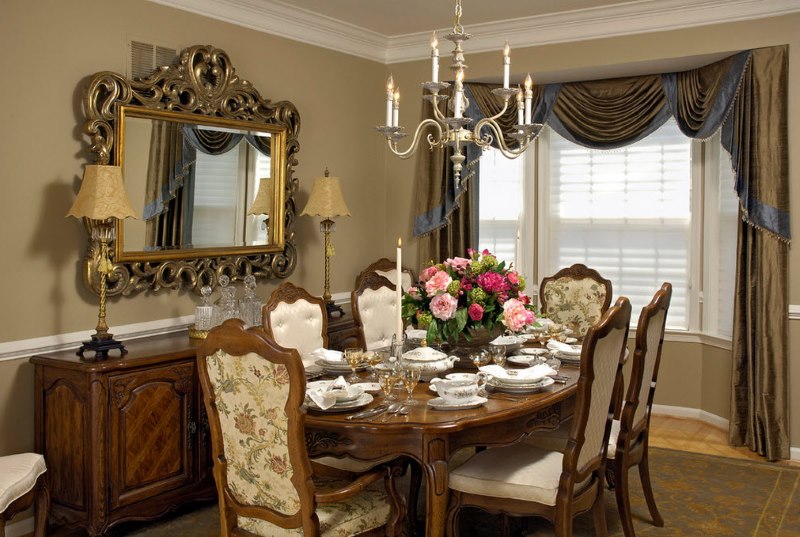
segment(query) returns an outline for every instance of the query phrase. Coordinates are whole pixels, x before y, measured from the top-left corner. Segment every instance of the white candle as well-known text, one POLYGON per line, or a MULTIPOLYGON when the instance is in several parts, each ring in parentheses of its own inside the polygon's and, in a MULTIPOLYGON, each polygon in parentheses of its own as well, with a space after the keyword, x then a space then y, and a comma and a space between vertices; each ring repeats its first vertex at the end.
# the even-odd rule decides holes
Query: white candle
POLYGON ((387 81, 386 100, 386 121, 385 125, 391 127, 392 125, 393 101, 394 93, 393 88, 394 84, 393 81, 393 77, 390 75, 387 81))
POLYGON ((503 68, 503 87, 508 90, 510 81, 510 48, 508 42, 506 41, 504 49, 503 68))
POLYGON ((522 125, 524 121, 524 110, 523 93, 520 88, 517 94, 517 109, 518 117, 517 121, 518 125, 522 125))
POLYGON ((438 42, 435 31, 434 31, 432 35, 431 43, 432 51, 431 55, 432 59, 432 82, 438 83, 439 65, 439 59, 438 42))
POLYGON ((456 81, 454 93, 454 117, 459 118, 463 117, 462 113, 463 103, 463 84, 462 84, 464 73, 463 75, 463 70, 459 70, 456 77, 456 81))
POLYGON ((400 98, 399 90, 399 86, 394 94, 393 103, 392 127, 399 127, 399 96, 400 98))
POLYGON ((403 330, 402 311, 402 242, 401 238, 398 237, 396 259, 396 343, 402 343, 403 330))
POLYGON ((532 112, 532 80, 530 74, 528 74, 525 80, 525 124, 531 124, 532 122, 531 118, 532 112))

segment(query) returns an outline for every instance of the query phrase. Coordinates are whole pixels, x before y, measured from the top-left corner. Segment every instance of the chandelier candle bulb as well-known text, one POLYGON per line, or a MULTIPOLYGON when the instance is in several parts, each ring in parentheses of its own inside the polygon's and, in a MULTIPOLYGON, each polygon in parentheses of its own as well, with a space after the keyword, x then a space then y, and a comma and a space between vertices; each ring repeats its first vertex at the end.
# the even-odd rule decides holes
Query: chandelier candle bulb
POLYGON ((510 82, 510 48, 508 42, 506 41, 504 49, 503 66, 503 88, 508 89, 510 82))
POLYGON ((437 83, 439 82, 438 78, 439 72, 439 59, 438 42, 435 31, 434 31, 432 35, 431 44, 432 50, 431 54, 432 60, 432 82, 437 83))
POLYGON ((393 78, 391 74, 387 80, 387 88, 386 93, 387 97, 386 104, 386 126, 391 127, 392 125, 393 102, 394 100, 394 87, 393 78))
POLYGON ((400 97, 399 86, 394 93, 393 102, 393 106, 392 121, 391 126, 395 127, 399 127, 399 99, 400 97))
POLYGON ((402 281, 402 240, 399 236, 397 244, 396 263, 396 324, 395 341, 401 344, 403 333, 402 308, 402 300, 403 292, 401 283, 402 281))
POLYGON ((531 124, 532 122, 531 116, 532 112, 532 80, 530 74, 528 74, 525 80, 525 124, 531 124))

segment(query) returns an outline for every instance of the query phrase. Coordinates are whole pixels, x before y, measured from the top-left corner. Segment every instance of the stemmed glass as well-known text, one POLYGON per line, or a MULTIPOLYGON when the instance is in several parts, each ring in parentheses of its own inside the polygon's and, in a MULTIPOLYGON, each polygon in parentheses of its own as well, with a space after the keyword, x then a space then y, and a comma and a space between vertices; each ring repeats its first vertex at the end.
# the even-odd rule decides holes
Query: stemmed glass
POLYGON ((357 383, 361 380, 356 371, 358 367, 362 362, 363 358, 363 350, 360 348, 346 348, 344 351, 344 357, 352 372, 351 376, 346 380, 351 383, 357 383))
POLYGON ((385 397, 385 400, 389 401, 394 400, 393 390, 399 378, 399 372, 394 368, 392 368, 381 372, 378 377, 380 387, 385 397))
POLYGON ((417 367, 406 365, 401 371, 401 379, 408 395, 404 403, 405 405, 410 406, 415 405, 415 401, 412 396, 412 394, 420 379, 421 370, 417 367))
POLYGON ((489 355, 493 363, 500 366, 504 365, 506 361, 506 351, 504 345, 491 345, 489 348, 489 355))
POLYGON ((377 382, 378 381, 378 377, 376 373, 376 366, 380 364, 384 361, 384 356, 380 352, 376 351, 366 351, 363 355, 363 360, 369 365, 370 371, 369 380, 377 382))
POLYGON ((488 364, 490 359, 489 354, 486 350, 481 349, 470 353, 469 357, 472 362, 475 366, 479 368, 483 366, 488 364))

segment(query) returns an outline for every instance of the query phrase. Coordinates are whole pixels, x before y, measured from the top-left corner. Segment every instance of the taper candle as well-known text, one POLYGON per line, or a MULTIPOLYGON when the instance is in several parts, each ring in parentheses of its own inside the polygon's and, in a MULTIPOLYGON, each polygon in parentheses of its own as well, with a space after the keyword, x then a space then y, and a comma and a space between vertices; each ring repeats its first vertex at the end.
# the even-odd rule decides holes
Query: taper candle
POLYGON ((396 263, 396 343, 402 343, 403 330, 402 311, 402 240, 399 236, 397 244, 396 263))
POLYGON ((506 41, 504 49, 503 66, 503 87, 508 90, 510 81, 510 48, 508 42, 506 41))

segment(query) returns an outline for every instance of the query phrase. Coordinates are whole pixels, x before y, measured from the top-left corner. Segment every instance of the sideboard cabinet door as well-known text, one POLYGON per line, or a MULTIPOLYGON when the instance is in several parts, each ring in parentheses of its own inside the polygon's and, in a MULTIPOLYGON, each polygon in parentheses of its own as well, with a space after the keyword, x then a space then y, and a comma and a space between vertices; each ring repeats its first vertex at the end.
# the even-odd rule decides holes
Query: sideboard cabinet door
POLYGON ((195 387, 195 364, 188 361, 166 366, 109 376, 110 403, 109 472, 111 509, 116 509, 156 495, 191 484, 194 478, 197 424, 197 403, 195 387))

